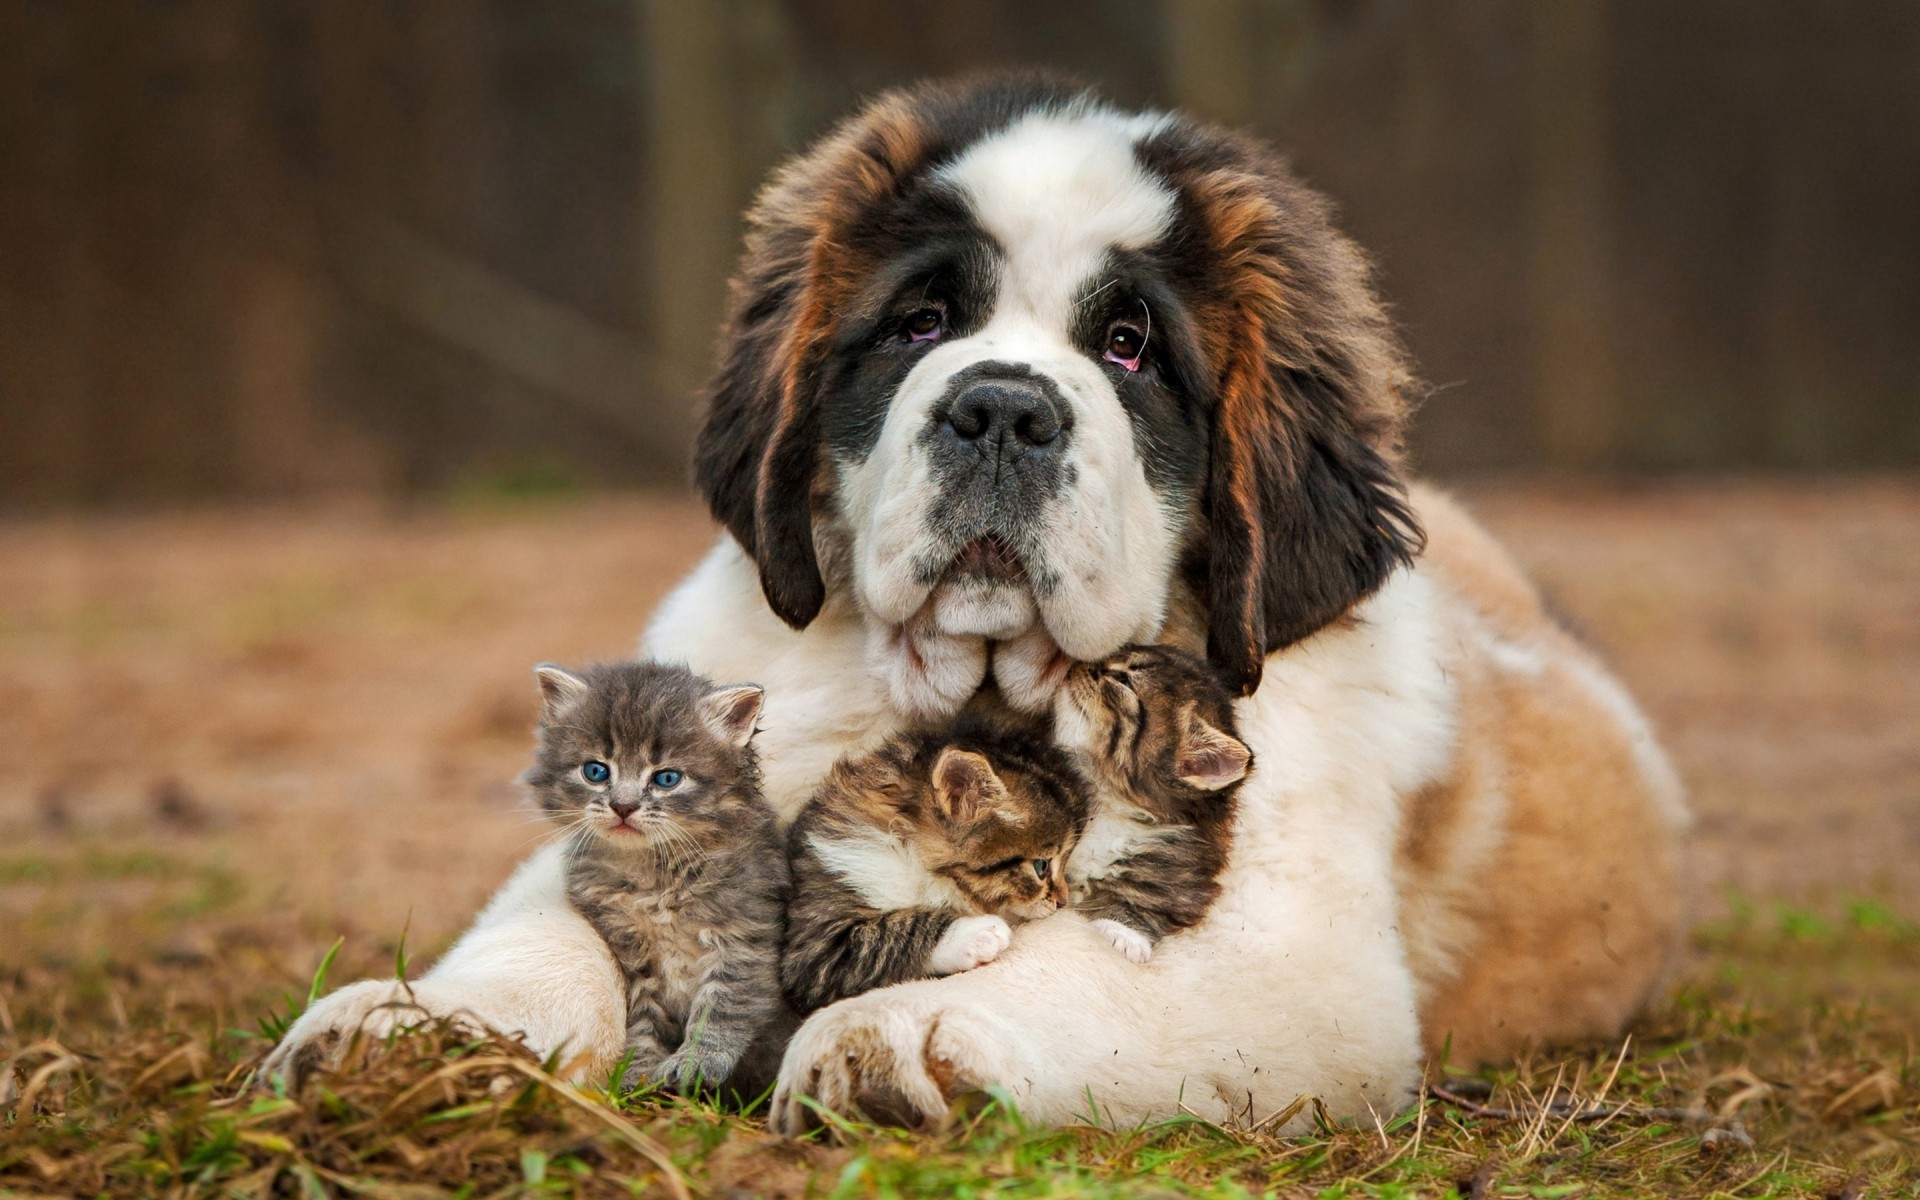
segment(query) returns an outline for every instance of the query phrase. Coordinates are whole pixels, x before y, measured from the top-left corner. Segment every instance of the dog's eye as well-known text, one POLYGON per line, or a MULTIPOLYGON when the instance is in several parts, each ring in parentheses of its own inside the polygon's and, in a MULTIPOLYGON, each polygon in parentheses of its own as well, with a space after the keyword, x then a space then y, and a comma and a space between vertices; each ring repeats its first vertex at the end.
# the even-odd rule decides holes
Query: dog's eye
POLYGON ((580 769, 581 776, 588 782, 594 784, 602 784, 609 780, 611 773, 609 765, 600 760, 587 760, 580 769))
POLYGON ((932 307, 924 307, 916 310, 909 314, 902 326, 903 337, 910 342, 937 340, 944 331, 944 312, 940 309, 932 307))
POLYGON ((1129 372, 1134 372, 1139 369, 1145 345, 1145 334, 1136 326, 1126 323, 1117 323, 1110 330, 1104 356, 1105 360, 1119 365, 1129 372))

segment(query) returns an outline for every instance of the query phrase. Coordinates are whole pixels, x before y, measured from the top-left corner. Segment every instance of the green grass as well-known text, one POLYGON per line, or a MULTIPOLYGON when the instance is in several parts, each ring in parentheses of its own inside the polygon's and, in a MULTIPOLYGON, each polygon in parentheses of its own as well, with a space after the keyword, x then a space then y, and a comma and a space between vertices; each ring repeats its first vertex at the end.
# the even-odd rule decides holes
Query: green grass
POLYGON ((252 1066, 293 1013, 332 980, 393 971, 393 947, 335 943, 318 971, 290 978, 261 933, 229 925, 208 964, 145 960, 5 968, 0 1192, 188 1196, 614 1195, 990 1196, 1582 1197, 1912 1195, 1919 1133, 1920 932, 1900 913, 1866 900, 1818 909, 1735 900, 1729 916, 1700 930, 1688 979, 1620 1044, 1567 1047, 1445 1086, 1412 1110, 1366 1128, 1337 1127, 1303 1101, 1311 1131, 1292 1138, 1185 1117, 1129 1128, 1032 1129, 1003 1101, 987 1097, 939 1135, 911 1135, 838 1118, 807 1140, 774 1138, 756 1114, 652 1093, 624 1096, 568 1087, 520 1047, 433 1028, 349 1048, 343 1069, 319 1073, 293 1096, 246 1089, 252 1066))

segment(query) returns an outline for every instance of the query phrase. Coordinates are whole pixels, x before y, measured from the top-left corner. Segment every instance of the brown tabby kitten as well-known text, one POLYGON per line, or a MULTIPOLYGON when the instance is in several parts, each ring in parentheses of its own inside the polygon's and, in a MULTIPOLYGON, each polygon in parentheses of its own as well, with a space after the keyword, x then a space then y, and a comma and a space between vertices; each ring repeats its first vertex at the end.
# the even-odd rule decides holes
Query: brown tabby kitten
MULTIPOLYGON (((764 693, 752 685, 718 687, 681 666, 652 663, 597 664, 577 673, 549 664, 536 668, 544 699, 536 760, 526 778, 542 808, 569 832, 569 899, 607 942, 627 982, 629 1067, 624 1086, 653 1078, 681 1091, 728 1082, 751 1047, 760 1072, 769 1076, 781 1046, 772 1045, 779 1014, 778 957, 788 869, 774 814, 762 799, 752 738, 764 693)), ((746 1092, 764 1080, 735 1080, 746 1092)))
POLYGON ((1086 785, 1061 753, 1042 738, 969 720, 949 732, 900 735, 871 753, 838 762, 797 819, 789 837, 794 886, 780 976, 788 1002, 801 1013, 888 984, 971 969, 997 957, 1011 942, 1010 922, 1047 917, 1066 902, 1064 863, 1088 816, 1086 785))
POLYGON ((1131 961, 1146 962, 1160 937, 1198 922, 1220 893, 1217 878, 1227 859, 1236 790, 1253 765, 1249 748, 1236 736, 1231 696, 1204 660, 1168 645, 1135 645, 1103 661, 1073 665, 1055 701, 1055 737, 1092 779, 1095 802, 1089 827, 1067 863, 1072 901, 1131 961))

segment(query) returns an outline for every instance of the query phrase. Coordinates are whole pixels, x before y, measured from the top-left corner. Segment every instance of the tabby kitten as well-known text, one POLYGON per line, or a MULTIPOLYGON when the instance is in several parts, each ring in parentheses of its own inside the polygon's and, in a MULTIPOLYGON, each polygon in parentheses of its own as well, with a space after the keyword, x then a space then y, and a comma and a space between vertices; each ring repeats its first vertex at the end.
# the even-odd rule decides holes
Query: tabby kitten
POLYGON ((1087 818, 1086 784, 1057 749, 1039 736, 969 721, 949 732, 900 735, 872 752, 838 762, 796 820, 789 839, 794 885, 780 974, 786 998, 801 1014, 886 984, 967 970, 995 959, 1011 942, 1010 922, 1043 918, 1067 902, 1064 863, 1087 818))
MULTIPOLYGON (((593 665, 577 673, 549 664, 535 668, 544 699, 535 764, 525 777, 543 810, 568 832, 568 898, 609 945, 627 984, 629 1065, 624 1086, 653 1078, 681 1091, 727 1082, 758 1035, 765 1039, 780 1014, 777 965, 788 869, 774 814, 762 800, 752 739, 764 694, 756 685, 717 687, 684 667, 652 662, 593 665)), ((756 1046, 755 1060, 778 1054, 756 1046)))
POLYGON ((1236 790, 1253 765, 1249 748, 1236 736, 1231 696, 1204 660, 1168 645, 1135 645, 1101 662, 1074 664, 1055 700, 1055 738, 1091 779, 1095 799, 1090 825, 1066 864, 1072 902, 1133 962, 1147 962, 1160 937, 1198 922, 1220 893, 1217 878, 1227 859, 1236 790))

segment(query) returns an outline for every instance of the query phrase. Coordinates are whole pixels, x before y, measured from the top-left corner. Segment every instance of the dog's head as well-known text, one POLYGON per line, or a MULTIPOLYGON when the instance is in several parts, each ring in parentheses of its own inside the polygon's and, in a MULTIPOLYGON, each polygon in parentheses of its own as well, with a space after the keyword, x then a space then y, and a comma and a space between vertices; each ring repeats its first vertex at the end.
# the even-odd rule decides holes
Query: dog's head
POLYGON ((1159 632, 1175 588, 1187 588, 1206 616, 1208 655, 1242 693, 1257 685, 1264 656, 1338 618, 1416 551, 1419 537, 1397 468, 1407 373, 1358 251, 1330 226, 1326 205, 1256 142, 1172 116, 1120 114, 1070 86, 1028 78, 888 93, 782 170, 755 204, 709 414, 697 450, 697 478, 715 513, 756 561, 769 605, 798 628, 841 593, 883 623, 922 617, 947 634, 1010 638, 1039 623, 1066 654, 1088 660, 1159 632))

